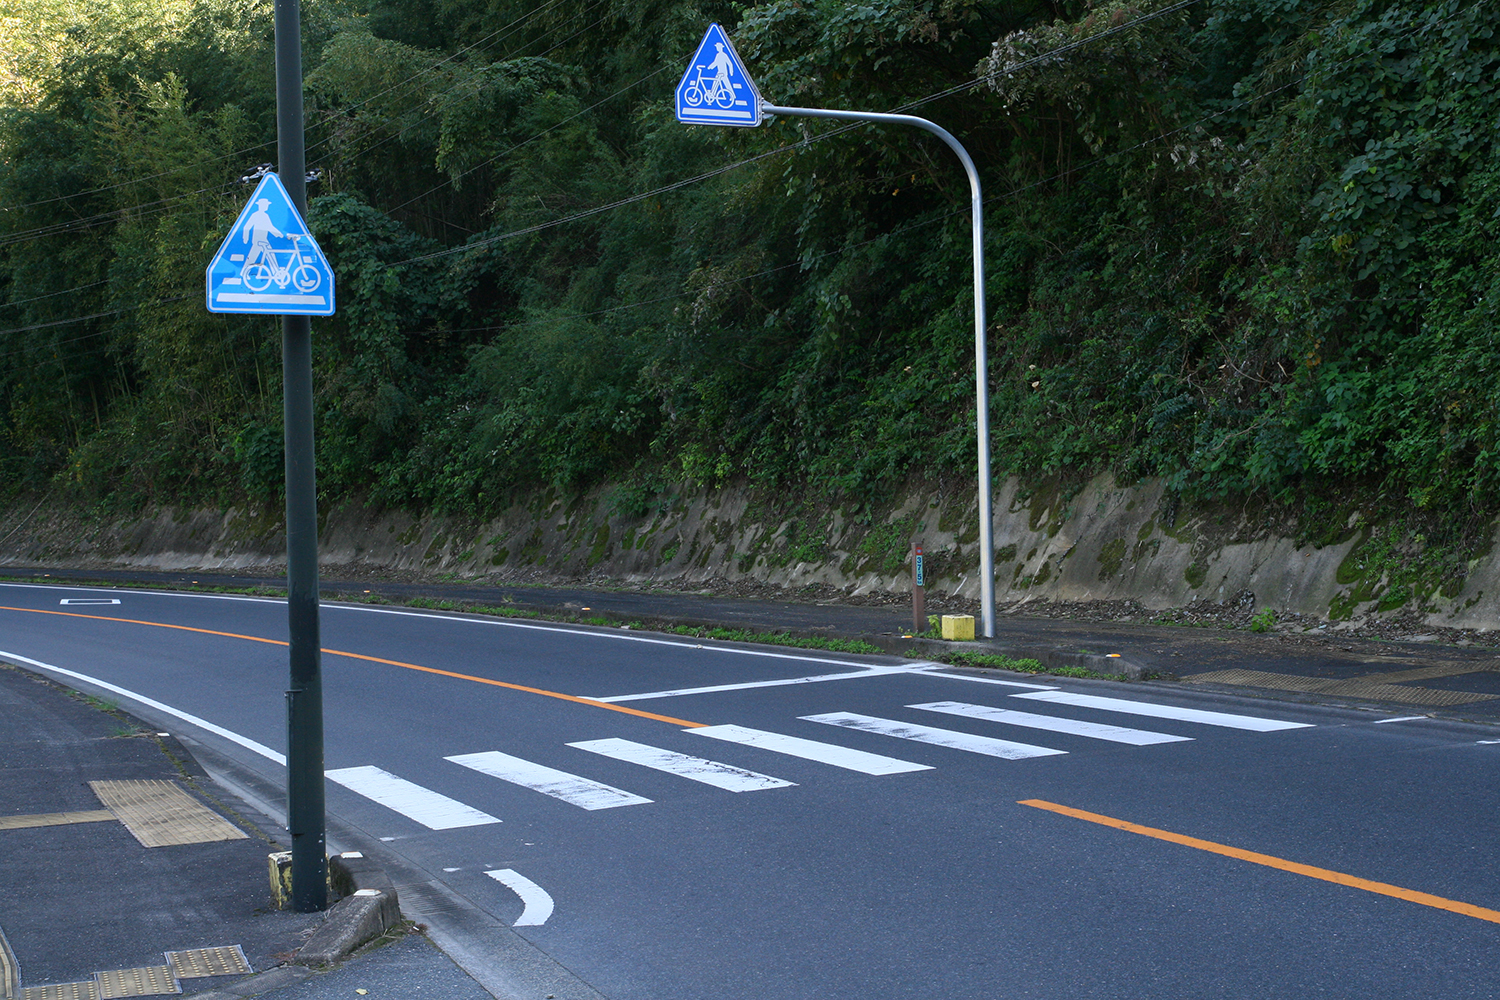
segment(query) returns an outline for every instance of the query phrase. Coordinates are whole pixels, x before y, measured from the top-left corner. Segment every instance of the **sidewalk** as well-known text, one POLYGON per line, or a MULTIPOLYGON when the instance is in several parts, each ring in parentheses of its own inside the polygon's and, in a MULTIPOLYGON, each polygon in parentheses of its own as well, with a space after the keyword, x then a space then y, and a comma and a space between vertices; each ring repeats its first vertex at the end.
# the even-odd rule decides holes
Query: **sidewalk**
POLYGON ((487 1000, 490 996, 420 935, 401 932, 399 940, 330 973, 290 964, 299 948, 326 937, 337 917, 274 909, 267 857, 281 831, 212 781, 174 737, 153 732, 102 701, 84 699, 22 670, 0 666, 0 846, 7 876, 0 880, 0 996, 10 1000, 71 1000, 180 993, 223 999, 264 994, 301 1000, 353 996, 358 987, 372 998, 429 994, 453 1000, 487 1000))

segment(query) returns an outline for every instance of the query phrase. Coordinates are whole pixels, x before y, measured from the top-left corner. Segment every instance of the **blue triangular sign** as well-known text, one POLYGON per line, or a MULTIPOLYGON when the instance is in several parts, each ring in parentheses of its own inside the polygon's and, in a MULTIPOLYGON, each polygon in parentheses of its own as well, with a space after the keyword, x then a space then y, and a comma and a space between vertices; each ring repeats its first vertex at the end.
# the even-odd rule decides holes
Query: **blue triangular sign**
POLYGON ((759 125, 762 117, 760 94, 728 36, 718 24, 711 24, 676 90, 676 118, 683 123, 751 127, 759 125))
POLYGON ((206 270, 207 307, 210 312, 325 316, 334 314, 334 273, 276 174, 268 172, 258 186, 206 270))

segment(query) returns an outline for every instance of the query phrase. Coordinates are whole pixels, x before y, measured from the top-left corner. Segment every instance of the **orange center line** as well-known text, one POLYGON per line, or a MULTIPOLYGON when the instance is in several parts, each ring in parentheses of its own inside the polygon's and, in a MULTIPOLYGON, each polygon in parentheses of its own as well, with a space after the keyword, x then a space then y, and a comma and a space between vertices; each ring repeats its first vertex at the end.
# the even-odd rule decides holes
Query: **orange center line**
POLYGON ((1037 799, 1022 800, 1017 803, 1105 826, 1289 872, 1403 900, 1495 923, 1500 923, 1500 912, 1430 894, 1312 866, 1134 823, 1037 799))
MULTIPOLYGON (((676 718, 578 696, 368 655, 323 648, 321 653, 398 667, 410 670, 543 696, 658 721, 685 728, 704 728, 706 724, 676 718)), ((288 647, 288 641, 222 631, 167 623, 70 612, 0 606, 0 611, 43 614, 163 628, 288 647)))

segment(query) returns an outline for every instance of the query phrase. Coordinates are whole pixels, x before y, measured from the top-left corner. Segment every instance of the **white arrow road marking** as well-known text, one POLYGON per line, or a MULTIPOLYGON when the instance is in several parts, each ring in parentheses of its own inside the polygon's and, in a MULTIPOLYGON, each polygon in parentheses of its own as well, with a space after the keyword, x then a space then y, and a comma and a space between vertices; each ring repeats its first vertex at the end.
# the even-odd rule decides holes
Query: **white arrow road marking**
POLYGON ((506 754, 492 751, 448 757, 444 759, 495 778, 531 789, 591 811, 651 802, 651 800, 611 786, 506 754))
POLYGON ((682 730, 694 734, 773 751, 872 775, 883 775, 933 769, 929 766, 815 741, 733 725, 721 725, 682 730))
POLYGON ((909 705, 908 708, 948 714, 958 716, 1139 746, 1192 740, 1193 738, 1121 727, 950 701, 909 705))
POLYGON ((892 737, 905 739, 1012 760, 1063 754, 1065 751, 949 730, 844 712, 801 717, 803 720, 838 726, 892 737))
POLYGON ((499 819, 448 797, 373 766, 360 766, 326 771, 328 778, 433 830, 439 830, 498 823, 499 819))
POLYGON ((530 880, 510 869, 488 870, 485 874, 511 889, 520 897, 524 905, 522 913, 512 926, 539 926, 545 923, 554 911, 554 901, 547 892, 530 880))
POLYGON ((1300 728, 1312 728, 1311 724, 1300 723, 1138 702, 1121 699, 1077 694, 1063 691, 1044 691, 1015 694, 1010 697, 1043 701, 1106 711, 1183 721, 1258 732, 1266 732, 1300 728))
POLYGON ((793 786, 792 782, 714 761, 687 755, 622 739, 603 739, 570 743, 569 746, 687 778, 733 792, 743 792, 793 786))

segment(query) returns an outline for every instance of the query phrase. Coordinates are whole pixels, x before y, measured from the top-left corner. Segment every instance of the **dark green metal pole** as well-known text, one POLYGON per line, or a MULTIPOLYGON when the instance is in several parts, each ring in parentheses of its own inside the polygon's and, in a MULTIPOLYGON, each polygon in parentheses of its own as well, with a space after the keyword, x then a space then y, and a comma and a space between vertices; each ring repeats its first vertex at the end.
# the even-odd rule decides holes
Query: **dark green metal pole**
MULTIPOLYGON (((290 684, 287 693, 288 827, 292 843, 291 887, 293 907, 302 913, 323 910, 327 905, 323 714, 318 589, 318 552, 310 320, 307 316, 283 316, 283 361, 290 684)), ((306 219, 305 146, 300 40, 299 0, 275 0, 275 34, 279 176, 298 212, 306 219)))

